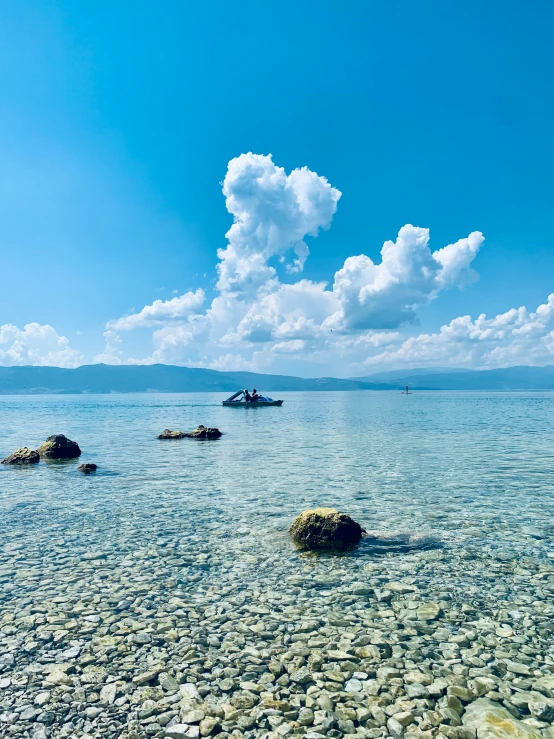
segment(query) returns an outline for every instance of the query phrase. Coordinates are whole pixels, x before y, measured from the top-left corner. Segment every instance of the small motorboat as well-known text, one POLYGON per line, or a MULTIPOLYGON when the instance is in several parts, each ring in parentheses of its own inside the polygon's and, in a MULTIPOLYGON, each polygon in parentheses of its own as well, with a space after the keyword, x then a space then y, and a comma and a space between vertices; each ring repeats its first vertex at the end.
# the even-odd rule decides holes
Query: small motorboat
POLYGON ((244 390, 240 390, 223 402, 223 406, 232 407, 253 407, 276 406, 281 406, 284 400, 274 400, 266 396, 260 396, 254 401, 246 401, 245 398, 244 390))

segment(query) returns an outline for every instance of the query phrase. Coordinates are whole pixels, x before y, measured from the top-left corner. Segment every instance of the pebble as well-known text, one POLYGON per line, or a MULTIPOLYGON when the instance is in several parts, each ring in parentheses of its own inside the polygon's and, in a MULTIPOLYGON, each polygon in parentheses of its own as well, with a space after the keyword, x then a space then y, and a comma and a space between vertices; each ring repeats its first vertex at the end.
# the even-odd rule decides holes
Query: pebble
MULTIPOLYGON (((178 518, 169 504, 143 515, 139 509, 118 518, 58 507, 36 526, 20 513, 0 536, 0 736, 28 739, 196 739, 213 736, 222 739, 386 739, 554 739, 554 561, 521 550, 513 558, 480 541, 477 521, 465 522, 480 543, 461 537, 446 548, 392 551, 378 558, 360 551, 342 556, 308 556, 294 551, 285 535, 259 536, 257 527, 195 508, 191 497, 191 517, 178 518)), ((481 525, 499 526, 494 518, 481 525)))

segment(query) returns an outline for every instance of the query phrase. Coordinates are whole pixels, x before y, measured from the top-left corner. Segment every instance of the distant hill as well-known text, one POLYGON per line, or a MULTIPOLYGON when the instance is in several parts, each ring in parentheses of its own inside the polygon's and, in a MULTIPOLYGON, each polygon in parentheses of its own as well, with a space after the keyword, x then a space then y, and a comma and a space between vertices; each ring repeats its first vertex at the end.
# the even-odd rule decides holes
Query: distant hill
POLYGON ((468 390, 554 390, 554 366, 550 365, 542 367, 520 366, 489 370, 472 370, 420 369, 378 373, 354 379, 364 382, 381 382, 386 381, 403 386, 409 385, 411 389, 468 390))
POLYGON ((247 372, 221 372, 213 370, 166 365, 122 366, 95 364, 71 369, 29 366, 11 367, 0 367, 0 394, 39 394, 54 393, 59 394, 153 392, 188 392, 219 391, 231 393, 243 388, 256 388, 263 393, 305 390, 383 390, 396 389, 396 385, 345 379, 325 378, 308 379, 289 376, 259 374, 247 372))

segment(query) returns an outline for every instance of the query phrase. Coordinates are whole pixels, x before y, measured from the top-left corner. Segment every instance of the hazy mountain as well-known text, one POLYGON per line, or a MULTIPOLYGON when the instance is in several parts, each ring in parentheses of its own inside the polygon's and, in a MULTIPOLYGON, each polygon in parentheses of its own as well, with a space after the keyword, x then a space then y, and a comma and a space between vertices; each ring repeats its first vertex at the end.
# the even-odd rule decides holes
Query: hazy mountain
POLYGON ((411 389, 470 390, 549 390, 554 389, 554 366, 549 365, 543 367, 521 366, 489 370, 435 370, 415 369, 394 372, 394 377, 388 373, 379 373, 356 379, 366 382, 382 381, 386 379, 398 385, 409 385, 411 389))
POLYGON ((459 373, 469 371, 463 368, 427 367, 429 368, 422 368, 400 369, 384 371, 368 375, 370 376, 350 378, 355 380, 364 381, 392 383, 396 384, 398 381, 407 376, 417 376, 453 373, 459 373))
POLYGON ((220 372, 214 370, 163 365, 135 366, 118 366, 97 364, 70 369, 28 366, 18 367, 0 367, 0 394, 22 394, 57 393, 70 394, 95 393, 162 392, 188 392, 211 391, 233 392, 243 388, 254 388, 263 393, 273 393, 281 391, 310 390, 335 390, 394 389, 395 385, 346 379, 324 378, 309 379, 277 375, 266 375, 247 372, 220 372))

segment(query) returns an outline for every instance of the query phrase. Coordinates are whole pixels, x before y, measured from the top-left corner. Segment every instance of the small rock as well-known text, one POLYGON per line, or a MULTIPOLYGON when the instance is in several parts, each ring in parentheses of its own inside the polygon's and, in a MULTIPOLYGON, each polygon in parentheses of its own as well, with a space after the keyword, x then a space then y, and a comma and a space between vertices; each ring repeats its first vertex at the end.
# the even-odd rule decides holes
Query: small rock
POLYGON ((436 603, 429 602, 425 603, 417 609, 417 616, 418 620, 422 621, 433 620, 439 617, 441 613, 441 609, 440 605, 436 603))
POLYGON ((28 447, 24 447, 17 450, 6 458, 2 460, 2 464, 12 465, 25 464, 32 464, 40 462, 40 456, 38 452, 30 449, 28 447))
POLYGON ((219 724, 219 719, 212 717, 207 717, 200 721, 199 725, 200 735, 204 737, 209 736, 219 724))
POLYGON ((77 469, 82 472, 86 474, 89 474, 96 471, 98 466, 94 463, 84 463, 80 465, 79 465, 77 469))
POLYGON ((117 691, 116 683, 108 683, 110 684, 103 685, 100 692, 100 700, 102 703, 106 703, 110 705, 114 703, 117 691))
POLYGON ((307 667, 301 667, 300 669, 290 674, 290 679, 294 682, 300 684, 304 684, 309 682, 313 680, 312 674, 307 667))
POLYGON ((165 736, 169 739, 198 739, 200 734, 200 730, 198 726, 189 726, 186 724, 180 723, 182 724, 175 724, 165 729, 165 736))
POLYGON ((500 704, 484 698, 480 698, 467 706, 462 721, 464 726, 476 730, 478 739, 541 739, 541 732, 535 728, 513 717, 511 713, 500 704))

